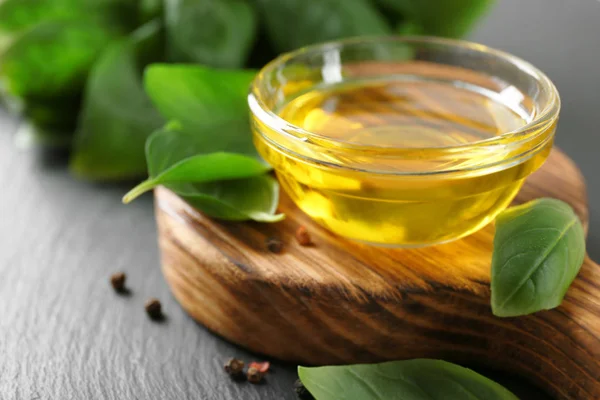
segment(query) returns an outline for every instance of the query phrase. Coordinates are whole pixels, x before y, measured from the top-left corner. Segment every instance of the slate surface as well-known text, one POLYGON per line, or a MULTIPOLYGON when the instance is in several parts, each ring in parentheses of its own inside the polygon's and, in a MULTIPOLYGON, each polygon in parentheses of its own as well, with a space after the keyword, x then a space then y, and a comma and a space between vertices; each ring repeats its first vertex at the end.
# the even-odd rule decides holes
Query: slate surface
MULTIPOLYGON (((291 387, 296 377, 294 366, 276 363, 266 385, 233 384, 221 372, 222 361, 230 356, 252 357, 242 350, 216 337, 188 318, 170 295, 159 271, 151 197, 147 196, 127 207, 119 202, 128 185, 102 185, 79 182, 69 176, 60 157, 55 159, 17 150, 12 144, 17 122, 0 111, 0 399, 50 400, 109 399, 122 400, 145 399, 275 400, 294 399, 291 387), (168 320, 161 324, 151 323, 144 314, 143 303, 150 296, 161 298, 168 320), (127 271, 132 294, 126 297, 115 296, 108 284, 108 275, 117 270, 127 271)), ((596 260, 600 260, 600 182, 595 175, 600 168, 598 123, 600 115, 600 80, 596 74, 600 60, 600 3, 594 0, 499 0, 497 6, 471 37, 477 41, 507 50, 523 57, 542 67, 557 84, 564 101, 557 143, 581 165, 589 185, 591 216, 589 251, 596 260)), ((547 398, 514 377, 491 372, 487 373, 526 399, 547 398)))

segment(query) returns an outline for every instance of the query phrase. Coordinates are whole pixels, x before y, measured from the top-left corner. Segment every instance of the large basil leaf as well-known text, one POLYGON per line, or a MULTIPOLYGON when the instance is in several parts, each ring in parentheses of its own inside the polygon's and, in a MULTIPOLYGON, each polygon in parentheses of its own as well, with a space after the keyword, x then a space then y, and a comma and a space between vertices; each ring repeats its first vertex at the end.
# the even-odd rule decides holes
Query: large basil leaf
POLYGON ((171 61, 179 62, 194 62, 217 67, 239 67, 243 66, 254 41, 256 30, 256 19, 253 8, 244 0, 166 0, 165 7, 165 18, 167 26, 167 36, 171 61))
POLYGON ((144 150, 145 141, 152 132, 164 124, 164 120, 155 109, 143 88, 142 73, 144 66, 152 61, 161 60, 163 53, 161 21, 153 21, 143 26, 126 39, 114 44, 107 49, 92 70, 86 88, 84 104, 74 144, 74 150, 69 167, 76 175, 90 179, 120 179, 142 176, 146 169, 144 150))
POLYGON ((468 33, 477 19, 493 4, 494 0, 455 0, 451 1, 429 0, 376 0, 383 6, 398 13, 400 17, 398 28, 399 32, 406 32, 449 37, 461 37, 468 33))
POLYGON ((279 197, 279 186, 277 181, 269 175, 260 175, 252 178, 204 183, 170 183, 165 186, 172 190, 193 206, 210 216, 219 219, 237 221, 241 221, 249 219, 260 222, 278 222, 284 218, 284 214, 275 214, 279 197))
POLYGON ((239 153, 258 157, 252 142, 247 103, 247 93, 255 72, 243 70, 239 71, 219 70, 201 66, 187 65, 166 65, 156 64, 147 68, 145 76, 145 84, 147 92, 160 112, 166 119, 178 121, 182 125, 184 130, 198 136, 197 147, 203 153, 218 151, 239 153))
POLYGON ((148 165, 149 178, 134 188, 123 199, 126 204, 143 193, 159 185, 186 182, 200 183, 245 178, 261 175, 267 172, 270 168, 255 158, 233 153, 217 152, 206 154, 202 153, 202 142, 197 135, 192 135, 173 128, 165 128, 154 133, 148 140, 146 144, 146 158, 148 165))
POLYGON ((313 368, 299 367, 299 375, 302 382, 317 400, 452 400, 519 400, 516 396, 498 384, 468 369, 441 360, 421 359, 389 362, 378 364, 370 364, 318 367, 313 368))
POLYGON ((10 95, 25 99, 29 97, 48 98, 56 96, 74 95, 80 92, 85 82, 89 70, 101 51, 112 41, 120 35, 121 31, 94 17, 83 18, 64 20, 53 20, 41 23, 26 32, 6 50, 0 61, 0 78, 3 82, 3 88, 10 95))
POLYGON ((390 29, 385 19, 368 0, 253 0, 259 7, 271 41, 276 49, 281 52, 295 49, 310 44, 347 37, 365 35, 382 35, 390 33, 390 29))
POLYGON ((491 301, 493 313, 498 316, 507 317, 525 315, 559 306, 570 285, 578 273, 585 256, 585 234, 580 220, 569 205, 561 201, 553 199, 539 199, 519 206, 510 208, 497 217, 492 264, 491 289, 492 293, 491 301))

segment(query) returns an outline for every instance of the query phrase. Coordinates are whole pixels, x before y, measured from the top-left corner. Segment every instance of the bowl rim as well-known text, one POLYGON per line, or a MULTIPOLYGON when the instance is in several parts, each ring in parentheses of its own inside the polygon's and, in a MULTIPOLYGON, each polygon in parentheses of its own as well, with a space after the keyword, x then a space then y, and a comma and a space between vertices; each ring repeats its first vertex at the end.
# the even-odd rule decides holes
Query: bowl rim
MULTIPOLYGON (((387 157, 403 157, 418 151, 444 152, 448 154, 465 153, 488 148, 492 150, 507 146, 519 146, 547 133, 548 129, 539 129, 540 125, 549 125, 558 119, 561 103, 557 88, 547 75, 528 61, 504 51, 471 41, 430 36, 405 36, 389 35, 387 36, 360 36, 314 44, 281 54, 263 67, 252 81, 248 95, 248 103, 251 113, 266 126, 291 140, 308 143, 317 140, 320 146, 326 143, 333 148, 350 151, 376 151, 379 155, 387 157), (377 44, 403 44, 401 43, 413 44, 436 45, 459 49, 464 49, 490 55, 504 60, 535 79, 541 89, 548 92, 548 99, 541 110, 530 121, 516 129, 488 138, 463 144, 429 147, 384 147, 368 144, 353 144, 314 133, 289 122, 281 117, 262 100, 261 89, 266 77, 273 71, 298 57, 360 45, 377 44)), ((417 173, 418 175, 439 173, 456 172, 451 170, 417 173)), ((489 165, 482 165, 472 169, 479 169, 489 167, 489 165)), ((414 171, 405 175, 415 175, 414 171)), ((404 174, 396 170, 395 174, 404 174)))

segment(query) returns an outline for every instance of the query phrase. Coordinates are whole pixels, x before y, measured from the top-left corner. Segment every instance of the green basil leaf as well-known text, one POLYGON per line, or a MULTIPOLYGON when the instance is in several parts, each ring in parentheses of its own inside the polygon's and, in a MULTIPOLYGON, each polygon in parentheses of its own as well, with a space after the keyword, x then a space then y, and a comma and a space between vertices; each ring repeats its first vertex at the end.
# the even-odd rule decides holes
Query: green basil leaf
POLYGON ((238 71, 213 69, 208 67, 189 65, 167 65, 155 64, 147 68, 145 75, 145 86, 147 92, 160 112, 166 119, 178 121, 182 125, 184 130, 198 136, 197 147, 202 154, 218 151, 238 153, 258 157, 252 139, 247 102, 247 93, 255 72, 244 70, 238 71))
POLYGON ((377 364, 366 364, 342 366, 332 366, 308 368, 298 367, 300 379, 305 386, 317 400, 452 400, 519 400, 516 396, 498 384, 466 368, 440 360, 422 359, 396 361, 377 364))
POLYGON ((142 176, 146 169, 144 150, 145 141, 150 134, 164 124, 164 120, 155 109, 143 88, 142 73, 144 66, 152 61, 161 59, 163 54, 162 25, 161 21, 152 21, 139 29, 129 37, 108 47, 92 70, 86 88, 84 104, 75 138, 73 154, 70 163, 70 169, 76 175, 89 179, 122 179, 142 176))
POLYGON ((405 36, 414 35, 424 35, 423 29, 424 29, 421 25, 414 21, 404 21, 397 25, 396 32, 399 35, 407 35, 405 36))
POLYGON ((27 31, 7 49, 0 61, 0 78, 6 91, 10 95, 23 98, 31 97, 50 98, 57 96, 74 95, 80 92, 85 82, 89 70, 101 51, 113 40, 121 34, 120 30, 108 25, 94 17, 68 20, 53 20, 39 24, 27 31))
POLYGON ((515 207, 509 208, 497 217, 492 264, 491 287, 491 301, 493 313, 498 316, 507 317, 525 315, 559 306, 570 285, 578 273, 585 256, 585 236, 583 226, 571 207, 562 201, 553 199, 540 199, 515 207))
POLYGON ((63 59, 62 48, 66 47, 65 56, 72 52, 85 53, 88 49, 79 51, 73 38, 86 36, 72 32, 82 29, 82 21, 90 21, 92 34, 84 41, 94 37, 95 28, 100 26, 112 35, 131 28, 133 11, 136 0, 0 0, 0 52, 13 45, 7 57, 0 61, 0 85, 5 92, 3 102, 10 107, 12 112, 20 115, 25 121, 16 140, 21 144, 29 146, 33 144, 52 147, 69 147, 80 109, 84 77, 86 68, 71 63, 73 56, 63 59), (64 77, 73 66, 78 71, 74 74, 75 83, 63 92, 62 88, 52 91, 55 77, 64 77), (30 88, 33 83, 37 88, 14 93, 15 80, 17 85, 24 86, 20 81, 25 81, 30 88), (61 52, 59 58, 53 55, 54 49, 52 40, 59 39, 57 52, 61 52), (48 71, 37 80, 38 74, 31 78, 27 74, 40 70, 48 71), (23 63, 31 70, 23 70, 23 76, 18 75, 23 63), (45 38, 48 28, 53 33, 45 38), (35 62, 42 65, 26 65, 35 62), (66 36, 59 33, 62 28, 66 36))
MULTIPOLYGON (((18 35, 41 23, 58 20, 88 19, 92 16, 96 18, 102 18, 110 25, 117 23, 124 26, 134 27, 133 18, 136 0, 0 0, 0 51, 4 49, 20 36, 18 35)), ((146 2, 151 0, 142 0, 146 2)))
POLYGON ((231 68, 243 66, 247 58, 255 37, 257 23, 253 8, 245 1, 239 0, 166 0, 165 7, 165 18, 167 26, 167 36, 170 53, 170 59, 175 62, 195 62, 217 67, 227 67, 231 68))
POLYGON ((163 5, 163 0, 139 0, 137 9, 138 19, 141 23, 145 23, 157 18, 161 17, 164 10, 163 5))
POLYGON ((236 221, 252 220, 260 222, 278 222, 284 218, 284 214, 275 214, 279 198, 279 186, 276 180, 267 174, 246 179, 200 183, 170 183, 165 186, 172 190, 193 206, 213 218, 236 221))
POLYGON ((456 0, 452 1, 436 0, 377 0, 382 6, 398 13, 402 20, 398 26, 398 31, 431 35, 453 37, 461 37, 468 33, 478 18, 484 14, 495 0, 456 0), (415 24, 421 28, 415 28, 415 24), (408 22, 409 26, 405 26, 408 22))
POLYGON ((365 35, 385 35, 391 32, 386 20, 370 2, 365 0, 254 0, 258 6, 267 29, 271 41, 276 50, 280 52, 292 50, 310 44, 347 37, 365 35), (293 34, 290 34, 290 27, 293 27, 293 34))
POLYGON ((79 13, 78 9, 71 7, 65 7, 60 1, 36 0, 4 0, 0 5, 0 31, 5 32, 18 32, 28 29, 41 22, 57 18, 67 18, 79 13))
POLYGON ((114 7, 115 11, 119 9, 118 5, 132 4, 131 0, 21 0, 2 0, 0 3, 0 31, 7 32, 17 32, 25 30, 34 26, 42 22, 57 19, 66 19, 78 17, 83 15, 85 11, 105 12, 114 7))
POLYGON ((157 181, 143 183, 127 195, 124 200, 128 201, 156 184, 162 183, 192 205, 213 218, 238 221, 251 219, 262 222, 275 222, 281 220, 283 215, 274 215, 278 202, 279 188, 277 181, 264 173, 267 168, 257 154, 252 142, 246 100, 248 88, 256 72, 217 70, 200 66, 176 65, 156 65, 147 68, 145 79, 146 90, 164 117, 177 121, 177 127, 171 125, 148 141, 147 150, 149 177, 157 181), (182 131, 170 136, 169 131, 182 131))
POLYGON ((193 135, 171 128, 167 128, 155 132, 148 140, 146 144, 146 159, 148 164, 149 178, 137 186, 124 196, 123 203, 128 203, 145 192, 157 186, 177 182, 190 182, 199 183, 246 178, 265 174, 270 168, 255 158, 233 153, 217 152, 202 155, 202 142, 197 135, 193 135))

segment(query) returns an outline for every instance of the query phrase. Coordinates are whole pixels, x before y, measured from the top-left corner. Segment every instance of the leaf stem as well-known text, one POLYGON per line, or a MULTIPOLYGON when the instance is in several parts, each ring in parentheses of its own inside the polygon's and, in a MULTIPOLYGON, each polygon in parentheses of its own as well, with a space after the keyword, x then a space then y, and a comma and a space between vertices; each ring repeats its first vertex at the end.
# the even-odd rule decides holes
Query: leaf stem
POLYGON ((132 189, 122 197, 122 203, 127 204, 134 200, 141 195, 146 192, 153 189, 156 185, 156 183, 153 179, 149 179, 143 182, 142 182, 132 189))

